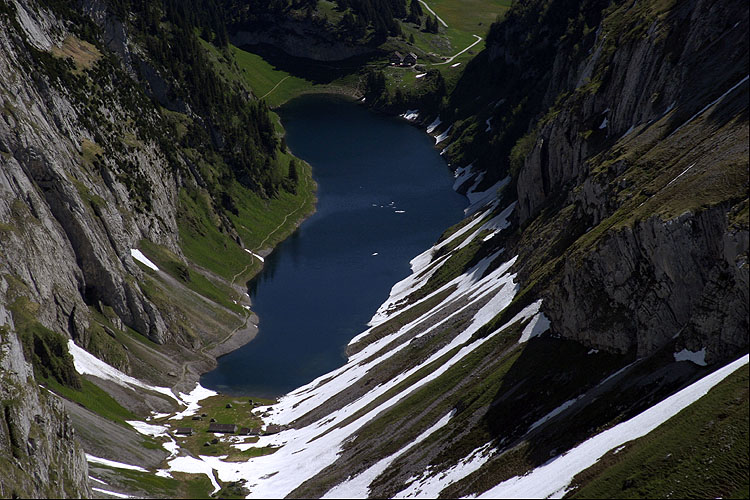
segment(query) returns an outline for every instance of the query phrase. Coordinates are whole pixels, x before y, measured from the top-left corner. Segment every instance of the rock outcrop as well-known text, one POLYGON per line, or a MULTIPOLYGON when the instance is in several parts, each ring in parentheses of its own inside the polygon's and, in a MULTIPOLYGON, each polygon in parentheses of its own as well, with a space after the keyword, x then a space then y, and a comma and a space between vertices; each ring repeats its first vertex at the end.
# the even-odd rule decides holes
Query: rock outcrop
POLYGON ((494 28, 488 39, 487 62, 504 69, 498 80, 526 79, 538 98, 537 104, 512 101, 501 107, 497 121, 514 119, 507 110, 530 109, 535 115, 514 151, 522 156, 514 177, 518 202, 515 217, 522 230, 518 238, 520 272, 545 297, 543 308, 556 333, 593 347, 648 356, 671 341, 696 351, 706 348, 709 361, 723 360, 747 349, 748 307, 747 216, 747 189, 748 10, 739 2, 711 2, 696 0, 666 5, 653 2, 622 3, 606 6, 593 0, 577 6, 578 18, 565 2, 545 2, 545 16, 567 12, 568 24, 536 25, 536 8, 519 8, 510 20, 494 28), (547 49, 546 61, 536 64, 528 58, 529 44, 536 50, 547 49))
MULTIPOLYGON (((75 432, 59 398, 36 384, 31 366, 25 359, 23 350, 17 337, 11 315, 0 302, 0 471, 0 497, 9 498, 86 498, 91 496, 86 458, 75 437, 75 432)), ((0 297, 4 297, 7 283, 0 277, 0 297)))

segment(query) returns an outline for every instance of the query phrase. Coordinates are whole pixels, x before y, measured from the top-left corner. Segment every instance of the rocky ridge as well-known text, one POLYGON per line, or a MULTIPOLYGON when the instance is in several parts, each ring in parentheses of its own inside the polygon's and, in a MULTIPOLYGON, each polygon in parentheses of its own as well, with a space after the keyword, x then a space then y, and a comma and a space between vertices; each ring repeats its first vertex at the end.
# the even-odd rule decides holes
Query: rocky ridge
MULTIPOLYGON (((36 385, 31 365, 26 361, 22 347, 16 335, 11 314, 0 303, 0 329, 3 333, 0 347, 0 405, 2 420, 0 427, 0 448, 3 452, 0 461, 0 496, 7 498, 30 497, 38 498, 63 497, 83 498, 91 496, 86 458, 59 397, 36 385)), ((0 297, 4 297, 7 283, 0 278, 0 297)))

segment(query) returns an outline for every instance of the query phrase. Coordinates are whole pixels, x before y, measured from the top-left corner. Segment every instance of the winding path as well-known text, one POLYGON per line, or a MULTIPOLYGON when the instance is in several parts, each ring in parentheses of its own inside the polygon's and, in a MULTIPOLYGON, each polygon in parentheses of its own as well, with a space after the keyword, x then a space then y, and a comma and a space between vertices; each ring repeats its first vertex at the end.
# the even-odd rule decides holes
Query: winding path
POLYGON ((448 26, 443 20, 443 19, 438 16, 428 5, 425 1, 421 0, 418 1, 429 11, 429 12, 433 14, 442 25, 447 28, 448 26))
POLYGON ((472 35, 477 39, 476 41, 461 51, 450 57, 444 61, 439 63, 433 63, 432 66, 438 65, 442 65, 450 63, 458 56, 462 54, 470 49, 482 41, 482 37, 476 35, 472 35))
POLYGON ((287 75, 287 76, 283 78, 270 90, 263 96, 258 99, 261 100, 265 98, 275 90, 276 90, 277 87, 287 79, 291 77, 291 75, 287 75))

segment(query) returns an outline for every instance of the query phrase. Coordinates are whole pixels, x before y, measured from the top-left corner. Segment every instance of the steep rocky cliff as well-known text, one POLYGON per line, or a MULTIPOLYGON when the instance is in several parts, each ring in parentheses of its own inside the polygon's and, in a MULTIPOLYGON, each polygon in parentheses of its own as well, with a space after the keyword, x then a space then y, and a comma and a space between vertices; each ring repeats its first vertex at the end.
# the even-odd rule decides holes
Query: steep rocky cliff
MULTIPOLYGON (((572 494, 605 477, 605 494, 742 496, 747 486, 748 212, 748 10, 742 2, 537 0, 515 3, 505 21, 492 26, 485 50, 473 60, 427 132, 440 135, 444 155, 456 166, 456 186, 471 199, 466 218, 411 262, 413 274, 396 285, 364 331, 348 344, 348 363, 258 411, 270 432, 251 443, 222 442, 252 457, 240 463, 215 457, 179 456, 181 470, 197 470, 258 497, 541 496, 572 494), (608 481, 614 463, 634 473, 608 481), (644 462, 657 460, 657 474, 641 474, 644 462)), ((183 39, 207 65, 224 59, 210 25, 191 25, 183 3, 165 2, 162 9, 137 9, 136 22, 117 15, 114 3, 85 2, 83 14, 16 1, 0 3, 4 29, 0 33, 0 160, 0 328, 2 332, 5 424, 1 451, 16 458, 4 487, 23 494, 86 495, 85 467, 52 397, 35 384, 77 390, 83 383, 67 352, 67 336, 117 368, 151 382, 185 387, 198 368, 208 367, 221 339, 248 321, 234 282, 258 268, 251 254, 267 241, 251 230, 243 195, 276 193, 283 154, 265 127, 266 155, 245 155, 243 137, 207 109, 206 102, 232 106, 253 101, 240 79, 228 78, 234 97, 214 100, 191 97, 191 90, 221 87, 212 77, 189 78, 169 59, 170 33, 158 32, 162 24, 204 31, 206 40, 183 39), (52 493, 38 485, 61 470, 72 479, 52 493), (157 263, 133 261, 139 248, 157 263), (36 437, 54 433, 62 439, 41 443, 36 437)), ((139 414, 172 409, 173 404, 156 394, 124 395, 129 389, 99 381, 118 401, 139 414)), ((163 462, 161 449, 146 466, 163 476, 178 464, 163 462)), ((250 107, 261 125, 267 118, 262 107, 250 107)))
MULTIPOLYGON (((746 348, 748 322, 747 139, 748 12, 738 3, 691 2, 583 3, 576 5, 553 1, 514 9, 505 22, 493 27, 482 62, 494 68, 494 86, 507 92, 486 97, 496 103, 490 117, 496 128, 488 132, 490 144, 514 144, 512 150, 480 152, 478 163, 497 178, 507 171, 513 175, 518 203, 514 216, 521 228, 513 239, 520 254, 518 268, 523 281, 545 298, 542 308, 550 318, 553 331, 592 347, 649 356, 679 334, 679 343, 696 350, 706 347, 708 359, 724 359, 746 348), (540 8, 549 23, 538 26, 535 19, 540 8), (518 94, 518 83, 528 83, 528 95, 518 94), (532 60, 542 50, 541 63, 532 60)), ((472 133, 465 125, 455 136, 462 145, 472 133)), ((467 147, 453 154, 457 160, 465 158, 467 147)))
MULTIPOLYGON (((174 400, 79 376, 68 353, 67 338, 123 372, 160 385, 192 390, 199 375, 215 365, 215 357, 249 340, 254 330, 243 283, 260 268, 258 259, 244 249, 250 245, 257 253, 274 244, 295 224, 272 205, 281 192, 288 204, 310 198, 309 173, 299 172, 305 188, 291 187, 285 179, 290 155, 280 148, 266 107, 255 102, 244 82, 236 80, 235 69, 214 55, 221 50, 197 38, 190 20, 172 4, 148 5, 153 18, 166 32, 144 31, 146 14, 137 10, 126 17, 119 2, 88 1, 76 5, 17 0, 0 2, 0 300, 2 343, 10 348, 3 356, 3 399, 7 426, 0 450, 20 473, 6 477, 3 465, 3 496, 78 496, 87 495, 86 466, 60 403, 37 383, 93 409, 103 386, 116 399, 108 403, 141 414, 174 407, 174 400), (201 66, 187 73, 168 56, 180 34, 189 46, 201 66), (173 45, 161 46, 171 35, 173 45), (216 247, 225 253, 216 260, 216 247)), ((86 440, 97 439, 97 432, 88 432, 86 440)))
MULTIPOLYGON (((0 470, 0 496, 7 498, 33 497, 38 498, 84 498, 91 496, 86 458, 80 445, 75 438, 75 432, 59 398, 36 384, 31 365, 26 361, 22 347, 17 337, 10 313, 0 303, 0 383, 0 409, 2 416, 0 427, 0 470)), ((4 297, 8 284, 0 277, 0 297, 4 297)))

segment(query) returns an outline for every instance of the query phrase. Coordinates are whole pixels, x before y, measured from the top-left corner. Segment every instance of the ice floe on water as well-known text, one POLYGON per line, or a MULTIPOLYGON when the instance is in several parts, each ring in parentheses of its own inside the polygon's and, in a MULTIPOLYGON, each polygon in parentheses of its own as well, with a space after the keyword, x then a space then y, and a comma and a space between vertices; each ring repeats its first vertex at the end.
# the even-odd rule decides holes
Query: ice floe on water
POLYGON ((131 249, 130 252, 132 258, 149 268, 155 271, 159 271, 159 268, 150 260, 138 249, 131 249))

